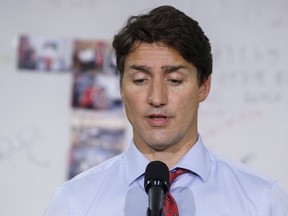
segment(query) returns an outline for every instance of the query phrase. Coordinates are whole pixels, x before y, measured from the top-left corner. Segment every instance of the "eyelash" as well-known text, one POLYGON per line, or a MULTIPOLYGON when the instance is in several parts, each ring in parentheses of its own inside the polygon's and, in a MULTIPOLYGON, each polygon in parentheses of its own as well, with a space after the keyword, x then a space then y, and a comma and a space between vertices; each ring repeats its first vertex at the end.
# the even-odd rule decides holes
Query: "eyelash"
MULTIPOLYGON (((182 84, 183 81, 182 80, 174 79, 168 79, 168 82, 173 85, 178 85, 182 84)), ((134 83, 137 85, 141 85, 145 83, 146 80, 147 82, 147 79, 137 79, 133 80, 133 84, 134 83)))
POLYGON ((183 81, 182 80, 174 79, 169 79, 168 81, 173 85, 178 85, 182 83, 183 81))
POLYGON ((133 84, 134 83, 138 85, 140 85, 144 83, 145 81, 145 79, 135 79, 137 80, 133 80, 133 84))

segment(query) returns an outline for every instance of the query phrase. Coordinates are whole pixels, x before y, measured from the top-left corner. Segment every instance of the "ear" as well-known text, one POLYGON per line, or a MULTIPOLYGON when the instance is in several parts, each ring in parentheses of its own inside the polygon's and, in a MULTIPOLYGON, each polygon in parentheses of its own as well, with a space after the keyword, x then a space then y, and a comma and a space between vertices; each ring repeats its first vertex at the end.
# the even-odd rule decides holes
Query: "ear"
POLYGON ((208 96, 210 91, 211 85, 211 75, 210 75, 207 80, 204 81, 201 85, 199 89, 199 102, 203 102, 208 96))
POLYGON ((121 83, 120 85, 120 95, 123 102, 123 91, 121 83))

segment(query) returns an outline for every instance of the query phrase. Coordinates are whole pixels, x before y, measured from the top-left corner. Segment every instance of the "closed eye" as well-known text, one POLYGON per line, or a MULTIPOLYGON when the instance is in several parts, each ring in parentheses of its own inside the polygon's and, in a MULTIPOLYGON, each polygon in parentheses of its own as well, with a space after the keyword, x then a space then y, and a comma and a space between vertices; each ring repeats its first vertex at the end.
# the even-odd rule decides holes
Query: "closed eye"
POLYGON ((148 80, 146 79, 137 79, 133 80, 133 84, 134 82, 136 85, 140 85, 146 83, 144 82, 148 80))
POLYGON ((174 79, 169 79, 168 82, 169 80, 170 84, 174 85, 178 85, 182 83, 183 81, 182 80, 174 79))

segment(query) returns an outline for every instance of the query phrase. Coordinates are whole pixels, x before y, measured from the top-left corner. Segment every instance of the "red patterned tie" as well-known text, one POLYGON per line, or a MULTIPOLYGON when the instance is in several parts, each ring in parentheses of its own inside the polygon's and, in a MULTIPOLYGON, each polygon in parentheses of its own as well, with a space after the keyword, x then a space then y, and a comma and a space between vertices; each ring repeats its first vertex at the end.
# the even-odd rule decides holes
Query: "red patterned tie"
MULTIPOLYGON (((179 216, 179 214, 177 204, 175 200, 171 194, 172 193, 168 192, 164 199, 164 203, 163 207, 164 215, 167 216, 179 216)), ((169 177, 170 175, 170 186, 171 186, 174 180, 180 175, 187 172, 187 170, 179 168, 178 168, 174 171, 170 172, 169 177)))

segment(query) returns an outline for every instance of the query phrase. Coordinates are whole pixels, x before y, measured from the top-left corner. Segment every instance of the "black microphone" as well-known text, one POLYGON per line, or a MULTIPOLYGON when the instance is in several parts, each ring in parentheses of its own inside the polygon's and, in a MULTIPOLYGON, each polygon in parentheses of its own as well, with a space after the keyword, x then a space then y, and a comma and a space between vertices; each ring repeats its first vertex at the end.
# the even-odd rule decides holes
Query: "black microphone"
POLYGON ((145 173, 144 187, 147 194, 148 194, 149 204, 147 210, 147 216, 162 216, 163 214, 163 209, 162 211, 163 206, 164 198, 169 189, 170 184, 169 177, 169 170, 166 164, 160 161, 152 161, 147 165, 145 173))

